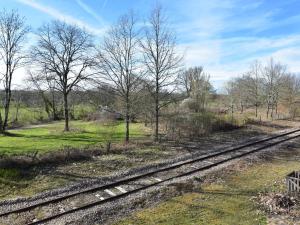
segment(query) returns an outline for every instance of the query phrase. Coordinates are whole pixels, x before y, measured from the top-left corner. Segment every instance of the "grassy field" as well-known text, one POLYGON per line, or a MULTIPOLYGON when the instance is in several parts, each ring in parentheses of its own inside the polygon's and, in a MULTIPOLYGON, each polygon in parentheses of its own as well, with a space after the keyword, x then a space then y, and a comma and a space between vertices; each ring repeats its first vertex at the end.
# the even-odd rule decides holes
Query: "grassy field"
MULTIPOLYGON (((48 116, 44 108, 38 107, 29 107, 21 106, 18 111, 18 116, 17 114, 17 110, 14 104, 12 104, 10 108, 9 119, 9 126, 24 125, 35 124, 47 121, 49 120, 48 116), (16 116, 18 120, 16 122, 16 116)), ((89 113, 95 112, 95 107, 88 105, 80 104, 82 105, 76 105, 71 108, 75 121, 76 120, 85 118, 89 113)))
MULTIPOLYGON (((119 123, 112 127, 111 126, 107 127, 100 123, 95 122, 75 121, 70 122, 71 132, 63 132, 64 126, 64 122, 58 122, 34 128, 9 130, 10 136, 0 136, 0 153, 9 154, 21 154, 34 151, 45 152, 62 149, 67 147, 82 148, 103 143, 111 135, 113 141, 117 142, 124 140, 125 127, 125 123, 119 123)), ((134 138, 145 136, 145 131, 142 124, 134 123, 136 124, 131 124, 131 137, 134 138)))
POLYGON ((178 197, 175 197, 154 207, 137 212, 130 217, 116 223, 119 225, 127 225, 132 224, 137 225, 141 224, 150 225, 157 225, 161 224, 166 225, 202 225, 241 225, 256 225, 267 224, 267 215, 260 210, 253 198, 261 193, 282 192, 286 189, 284 179, 287 174, 294 170, 299 170, 299 162, 300 152, 299 143, 297 149, 288 149, 286 153, 278 156, 270 160, 250 165, 245 162, 234 167, 212 175, 214 181, 205 183, 198 187, 198 191, 190 192, 178 197))

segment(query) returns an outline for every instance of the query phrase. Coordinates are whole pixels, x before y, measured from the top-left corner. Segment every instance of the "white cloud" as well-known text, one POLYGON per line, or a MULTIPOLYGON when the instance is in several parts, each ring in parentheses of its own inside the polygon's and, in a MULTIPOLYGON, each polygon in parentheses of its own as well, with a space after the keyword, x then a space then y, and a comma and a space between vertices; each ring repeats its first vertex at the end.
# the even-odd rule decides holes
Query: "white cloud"
POLYGON ((205 66, 218 64, 221 54, 221 49, 220 42, 216 40, 217 41, 207 41, 199 43, 188 43, 179 45, 179 48, 180 52, 184 52, 184 59, 186 66, 207 65, 205 66))
MULTIPOLYGON (((287 65, 291 72, 300 72, 300 66, 299 62, 300 54, 300 34, 288 35, 283 33, 281 36, 267 35, 262 36, 260 32, 270 29, 274 30, 300 21, 300 16, 290 16, 283 17, 279 20, 273 18, 281 9, 271 6, 262 10, 259 8, 264 4, 265 0, 251 0, 247 1, 241 0, 212 0, 208 1, 202 0, 170 0, 166 2, 165 6, 171 10, 170 18, 175 20, 175 28, 178 33, 180 43, 179 48, 181 52, 185 52, 185 62, 186 66, 204 66, 205 70, 211 74, 211 78, 213 82, 220 83, 234 77, 238 76, 248 70, 250 63, 257 59, 265 61, 271 57, 287 65)), ((86 28, 94 33, 101 33, 105 30, 92 27, 84 22, 47 6, 39 4, 34 0, 17 0, 52 16, 57 19, 63 20, 69 23, 75 23, 86 28)), ((95 11, 81 0, 76 0, 83 10, 99 21, 103 21, 101 17, 95 13, 95 11)), ((107 0, 102 0, 102 9, 106 6, 107 0)))
POLYGON ((288 25, 300 20, 300 16, 291 16, 281 17, 280 22, 276 17, 277 13, 281 13, 280 8, 273 7, 262 10, 258 8, 264 4, 264 0, 251 1, 237 0, 227 0, 223 1, 213 0, 208 1, 192 0, 188 1, 178 0, 173 8, 180 14, 175 24, 179 38, 181 51, 185 50, 185 62, 186 66, 203 66, 207 72, 211 73, 211 80, 219 85, 224 81, 242 74, 248 70, 250 64, 256 59, 265 61, 272 57, 281 62, 288 65, 291 72, 300 72, 300 64, 297 62, 300 57, 300 34, 296 34, 290 35, 283 32, 279 35, 262 35, 261 32, 271 30, 282 29, 282 26, 288 25))
POLYGON ((70 24, 75 24, 86 29, 88 31, 96 35, 100 35, 103 34, 104 30, 105 29, 97 28, 96 28, 90 25, 83 21, 66 14, 65 14, 58 10, 54 8, 44 5, 40 4, 33 0, 17 0, 21 3, 27 5, 31 7, 47 14, 51 16, 56 19, 63 21, 70 24))
POLYGON ((300 73, 300 66, 299 62, 300 54, 300 35, 292 35, 288 36, 282 36, 266 38, 254 37, 238 37, 222 39, 208 40, 200 42, 191 42, 179 45, 182 53, 185 49, 185 66, 203 66, 206 71, 211 74, 211 80, 218 85, 220 85, 221 81, 225 81, 238 76, 246 72, 253 61, 257 59, 265 63, 272 57, 277 61, 287 65, 290 72, 300 73))

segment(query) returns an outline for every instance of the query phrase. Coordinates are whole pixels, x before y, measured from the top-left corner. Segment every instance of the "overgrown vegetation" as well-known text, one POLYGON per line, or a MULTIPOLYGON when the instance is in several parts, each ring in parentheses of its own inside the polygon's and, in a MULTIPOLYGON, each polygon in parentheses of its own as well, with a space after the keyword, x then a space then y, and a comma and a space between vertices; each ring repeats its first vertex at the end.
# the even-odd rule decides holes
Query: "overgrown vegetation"
POLYGON ((223 115, 217 115, 213 113, 209 112, 203 112, 199 113, 192 113, 186 114, 182 113, 174 114, 173 116, 169 116, 167 120, 167 136, 172 139, 177 140, 185 139, 187 138, 192 140, 211 133, 218 131, 226 131, 238 128, 246 124, 247 120, 243 118, 234 117, 223 115))

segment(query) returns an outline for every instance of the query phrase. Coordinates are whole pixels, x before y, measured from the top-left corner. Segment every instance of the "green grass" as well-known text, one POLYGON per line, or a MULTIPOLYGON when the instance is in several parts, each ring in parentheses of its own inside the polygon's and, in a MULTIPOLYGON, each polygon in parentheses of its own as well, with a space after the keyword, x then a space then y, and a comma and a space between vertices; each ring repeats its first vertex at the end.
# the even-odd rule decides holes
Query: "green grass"
MULTIPOLYGON (((36 108, 30 107, 32 108, 24 107, 20 107, 18 113, 18 119, 17 123, 21 125, 37 123, 41 121, 47 120, 48 118, 47 114, 44 109, 40 108, 36 108)), ((13 120, 14 122, 16 118, 16 107, 13 106, 13 104, 10 108, 9 119, 9 126, 13 120)))
POLYGON ((137 225, 141 224, 146 225, 194 225, 209 225, 256 225, 267 224, 267 217, 264 212, 260 211, 258 206, 252 198, 261 193, 277 192, 282 192, 286 189, 284 179, 287 174, 294 170, 299 170, 299 162, 296 156, 300 157, 300 151, 298 148, 296 152, 288 153, 277 160, 254 164, 241 170, 228 171, 224 170, 213 175, 218 181, 211 183, 205 183, 194 192, 187 193, 177 197, 172 198, 158 205, 135 213, 131 216, 115 223, 119 225, 127 225, 132 224, 137 225))
MULTIPOLYGON (((9 136, 0 136, 0 153, 9 154, 20 154, 37 151, 41 152, 45 152, 62 149, 67 147, 82 148, 103 143, 108 138, 108 131, 112 136, 112 141, 118 142, 124 140, 125 127, 125 123, 119 123, 115 125, 115 129, 113 129, 113 134, 110 128, 96 122, 73 121, 70 123, 71 131, 69 132, 63 132, 64 126, 64 122, 58 122, 40 127, 25 129, 11 130, 9 136)), ((142 124, 134 123, 136 124, 131 124, 130 129, 131 138, 143 137, 145 134, 142 124)))
MULTIPOLYGON (((25 125, 39 123, 49 120, 48 116, 44 108, 40 107, 31 107, 21 106, 18 111, 18 121, 14 121, 16 120, 16 114, 17 110, 15 104, 11 104, 9 114, 9 121, 8 125, 11 126, 13 122, 14 124, 12 125, 25 125)), ((95 107, 88 104, 77 104, 79 105, 72 106, 70 110, 73 115, 75 120, 81 119, 85 119, 89 113, 95 112, 95 107)), ((2 109, 2 114, 4 113, 2 109)))

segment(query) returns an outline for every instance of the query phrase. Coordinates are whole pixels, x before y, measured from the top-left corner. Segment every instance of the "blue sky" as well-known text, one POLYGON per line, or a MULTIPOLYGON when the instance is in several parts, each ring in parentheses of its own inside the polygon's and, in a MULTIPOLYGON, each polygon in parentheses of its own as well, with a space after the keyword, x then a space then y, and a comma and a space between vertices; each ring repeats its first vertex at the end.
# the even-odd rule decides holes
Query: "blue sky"
MULTIPOLYGON (((300 72, 300 0, 294 0, 177 0, 161 0, 160 3, 165 9, 171 24, 177 35, 179 51, 185 53, 185 66, 203 66, 211 75, 211 79, 218 89, 222 83, 232 77, 238 76, 247 70, 250 63, 256 59, 265 61, 271 57, 287 65, 291 72, 300 72)), ((151 8, 155 5, 156 1, 152 0, 47 0, 0 0, 0 8, 16 9, 27 18, 27 23, 32 26, 33 31, 42 24, 53 19, 63 20, 69 23, 75 23, 82 26, 99 38, 103 35, 109 26, 117 20, 119 16, 132 9, 138 14, 142 22, 151 8)), ((21 81, 24 71, 19 71, 18 78, 14 81, 17 83, 21 81)))

